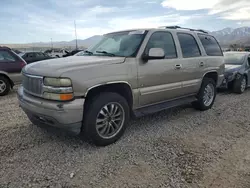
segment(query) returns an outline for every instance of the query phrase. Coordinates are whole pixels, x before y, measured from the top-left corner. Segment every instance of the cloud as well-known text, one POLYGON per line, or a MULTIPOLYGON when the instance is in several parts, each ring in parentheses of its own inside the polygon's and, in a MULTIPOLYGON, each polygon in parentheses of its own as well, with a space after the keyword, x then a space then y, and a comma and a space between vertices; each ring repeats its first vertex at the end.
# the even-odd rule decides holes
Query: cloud
POLYGON ((250 20, 250 7, 246 7, 248 8, 242 8, 232 11, 224 13, 223 13, 221 17, 224 19, 231 20, 242 20, 240 21, 246 20, 250 20))
POLYGON ((250 23, 250 21, 241 21, 236 23, 238 24, 236 25, 240 25, 242 27, 249 27, 250 23))
POLYGON ((219 1, 220 0, 208 0, 204 1, 200 0, 165 0, 160 4, 164 7, 173 8, 177 10, 193 10, 210 9, 214 7, 219 1))
POLYGON ((108 7, 100 6, 96 6, 94 7, 89 9, 84 13, 87 15, 93 15, 102 14, 114 12, 118 10, 118 8, 114 7, 108 7))
POLYGON ((99 27, 78 28, 77 29, 77 33, 79 37, 80 38, 84 38, 89 37, 95 34, 101 35, 107 33, 122 30, 131 29, 150 28, 154 28, 165 25, 173 25, 184 24, 184 23, 194 17, 186 16, 181 16, 177 14, 170 14, 172 15, 159 16, 149 17, 136 19, 131 17, 121 17, 109 19, 105 24, 105 28, 99 27))
POLYGON ((122 1, 112 0, 107 1, 95 0, 45 0, 41 1, 27 0, 23 1, 7 0, 0 3, 3 8, 0 12, 0 41, 22 42, 23 41, 47 41, 53 38, 53 41, 72 40, 74 37, 74 19, 76 22, 78 38, 83 39, 92 36, 114 31, 135 28, 153 28, 166 25, 180 25, 186 27, 193 27, 207 29, 219 29, 223 27, 233 27, 238 26, 238 21, 245 25, 250 22, 250 0, 210 0, 206 1, 198 0, 126 0, 122 1), (26 14, 22 14, 25 9, 26 14))
POLYGON ((134 19, 130 17, 119 18, 115 18, 109 21, 108 23, 110 28, 115 29, 121 30, 135 28, 153 28, 166 25, 174 25, 183 24, 187 21, 193 17, 189 16, 182 16, 178 14, 172 14, 170 15, 160 16, 148 17, 144 18, 134 19))
POLYGON ((250 20, 250 0, 240 0, 234 1, 236 0, 210 0, 206 1, 198 0, 165 0, 160 4, 164 7, 171 8, 178 10, 198 10, 207 9, 209 15, 218 15, 220 18, 228 20, 250 20))

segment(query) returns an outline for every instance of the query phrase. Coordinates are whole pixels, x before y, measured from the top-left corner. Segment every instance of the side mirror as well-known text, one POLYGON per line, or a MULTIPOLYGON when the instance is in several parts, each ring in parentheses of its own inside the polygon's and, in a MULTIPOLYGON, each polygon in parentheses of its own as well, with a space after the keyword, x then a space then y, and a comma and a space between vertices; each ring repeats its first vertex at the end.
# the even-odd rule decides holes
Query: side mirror
POLYGON ((148 55, 144 54, 142 58, 145 60, 161 59, 164 59, 165 57, 165 53, 163 49, 161 48, 150 48, 149 53, 148 55))

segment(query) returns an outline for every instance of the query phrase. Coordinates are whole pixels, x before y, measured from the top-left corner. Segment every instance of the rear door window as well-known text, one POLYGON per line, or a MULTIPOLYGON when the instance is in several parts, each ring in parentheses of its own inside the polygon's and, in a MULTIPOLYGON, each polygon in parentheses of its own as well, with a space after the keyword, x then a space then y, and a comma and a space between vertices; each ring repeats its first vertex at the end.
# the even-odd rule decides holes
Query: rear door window
POLYGON ((3 62, 14 62, 15 60, 15 58, 10 52, 3 50, 1 51, 0 52, 0 63, 3 62))
POLYGON ((191 34, 185 33, 177 33, 180 44, 183 56, 185 58, 197 57, 201 56, 201 53, 199 47, 195 38, 191 34))
POLYGON ((221 49, 217 41, 214 37, 206 35, 200 34, 198 34, 198 36, 205 50, 207 55, 210 56, 223 56, 223 54, 221 49))

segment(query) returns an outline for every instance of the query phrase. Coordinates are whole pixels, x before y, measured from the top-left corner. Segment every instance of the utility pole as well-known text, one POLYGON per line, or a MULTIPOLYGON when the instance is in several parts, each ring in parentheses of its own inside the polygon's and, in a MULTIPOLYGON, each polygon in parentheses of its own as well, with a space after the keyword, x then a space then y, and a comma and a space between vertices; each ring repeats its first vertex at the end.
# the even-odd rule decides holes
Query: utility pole
POLYGON ((76 25, 75 19, 74 21, 75 31, 75 35, 76 45, 76 49, 78 49, 77 38, 76 25))
POLYGON ((52 37, 51 40, 51 48, 53 51, 53 46, 52 37))

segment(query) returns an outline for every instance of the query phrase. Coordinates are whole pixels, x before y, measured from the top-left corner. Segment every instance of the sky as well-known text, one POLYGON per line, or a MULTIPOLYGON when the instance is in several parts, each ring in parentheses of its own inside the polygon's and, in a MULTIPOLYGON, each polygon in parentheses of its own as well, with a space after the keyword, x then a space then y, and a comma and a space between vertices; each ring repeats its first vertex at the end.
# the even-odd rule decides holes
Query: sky
POLYGON ((22 0, 1 0, 0 5, 0 43, 20 43, 43 42, 56 41, 69 41, 75 39, 74 20, 76 21, 77 35, 78 39, 84 39, 95 35, 99 35, 118 30, 137 28, 147 28, 163 26, 176 25, 192 28, 203 29, 211 31, 219 30, 227 27, 238 28, 236 27, 250 26, 250 0, 22 0))

